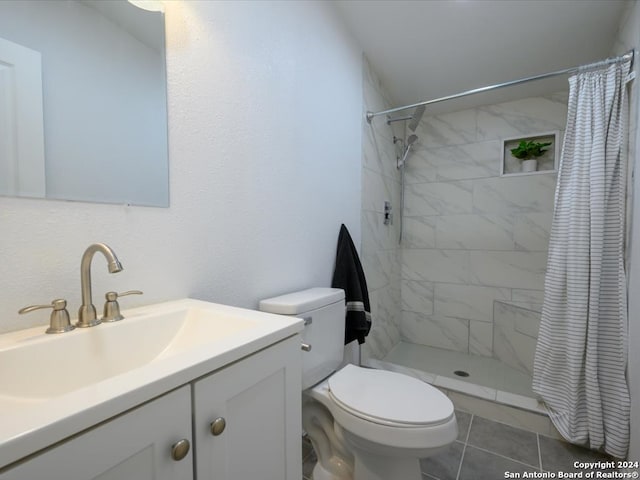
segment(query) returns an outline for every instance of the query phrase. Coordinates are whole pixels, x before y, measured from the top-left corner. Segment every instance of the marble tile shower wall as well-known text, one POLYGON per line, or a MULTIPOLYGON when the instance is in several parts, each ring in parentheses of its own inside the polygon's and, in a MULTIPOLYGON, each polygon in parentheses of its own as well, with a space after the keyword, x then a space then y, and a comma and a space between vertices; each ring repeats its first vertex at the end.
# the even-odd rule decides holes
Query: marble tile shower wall
MULTIPOLYGON (((370 124, 363 119, 362 200, 361 230, 362 234, 361 257, 368 284, 372 313, 372 330, 363 347, 363 358, 383 358, 386 354, 400 339, 400 263, 398 239, 399 231, 395 217, 392 225, 384 225, 384 201, 390 201, 392 205, 392 212, 396 218, 400 202, 400 186, 393 140, 394 132, 382 117, 378 117, 370 124)), ((365 57, 363 80, 364 110, 379 111, 390 108, 392 103, 378 77, 372 70, 365 57)))
MULTIPOLYGON (((502 139, 564 129, 567 110, 567 93, 560 93, 547 96, 535 97, 424 118, 418 130, 419 146, 409 160, 406 173, 405 214, 405 230, 401 254, 401 337, 411 342, 486 356, 509 356, 510 352, 521 350, 520 345, 504 345, 505 342, 519 342, 513 322, 505 320, 505 308, 499 308, 499 321, 494 324, 494 301, 535 307, 541 302, 556 178, 556 173, 500 177, 502 139)), ((524 328, 528 335, 538 330, 536 325, 524 328)), ((526 371, 519 358, 515 362, 526 371)))

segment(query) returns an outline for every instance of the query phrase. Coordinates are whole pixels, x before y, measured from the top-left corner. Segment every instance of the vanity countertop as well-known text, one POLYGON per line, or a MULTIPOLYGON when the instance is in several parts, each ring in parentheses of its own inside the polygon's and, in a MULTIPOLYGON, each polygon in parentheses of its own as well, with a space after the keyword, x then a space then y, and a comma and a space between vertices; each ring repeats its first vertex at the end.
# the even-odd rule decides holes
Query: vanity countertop
POLYGON ((183 299, 123 311, 125 320, 55 335, 46 335, 42 326, 0 335, 0 469, 18 460, 229 364, 298 333, 304 328, 301 319, 190 299, 183 299))

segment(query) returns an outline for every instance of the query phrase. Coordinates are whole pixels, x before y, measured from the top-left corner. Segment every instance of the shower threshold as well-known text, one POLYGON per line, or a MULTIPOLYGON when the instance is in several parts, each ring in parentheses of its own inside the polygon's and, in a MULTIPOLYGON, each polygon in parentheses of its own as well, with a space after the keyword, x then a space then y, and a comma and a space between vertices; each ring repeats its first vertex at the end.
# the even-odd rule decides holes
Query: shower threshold
POLYGON ((402 372, 418 378, 444 390, 456 392, 524 410, 546 415, 546 409, 537 399, 531 388, 531 375, 517 370, 494 358, 474 355, 405 342, 400 342, 381 360, 370 359, 368 363, 373 367, 402 372))

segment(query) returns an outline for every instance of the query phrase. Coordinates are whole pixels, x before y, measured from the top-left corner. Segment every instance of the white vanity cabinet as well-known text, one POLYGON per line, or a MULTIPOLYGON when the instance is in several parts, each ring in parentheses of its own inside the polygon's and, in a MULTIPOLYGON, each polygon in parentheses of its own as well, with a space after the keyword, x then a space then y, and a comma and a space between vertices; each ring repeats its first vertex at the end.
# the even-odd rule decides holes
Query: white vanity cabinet
POLYGON ((191 448, 184 459, 177 461, 172 459, 172 446, 183 439, 191 440, 191 398, 189 385, 178 389, 61 443, 19 464, 0 475, 0 480, 134 480, 187 480, 193 478, 193 465, 191 448))
POLYGON ((212 373, 192 379, 189 383, 50 447, 9 467, 0 474, 0 480, 193 480, 250 480, 299 480, 301 476, 301 399, 300 336, 297 334, 216 370, 212 373), (173 448, 179 441, 189 441, 190 447, 184 458, 178 459, 173 448), (211 424, 218 419, 213 432, 211 424))
POLYGON ((257 353, 241 361, 193 383, 194 414, 194 437, 197 448, 195 461, 196 479, 201 480, 298 480, 302 477, 301 464, 301 403, 300 337, 297 335, 291 339, 257 353))

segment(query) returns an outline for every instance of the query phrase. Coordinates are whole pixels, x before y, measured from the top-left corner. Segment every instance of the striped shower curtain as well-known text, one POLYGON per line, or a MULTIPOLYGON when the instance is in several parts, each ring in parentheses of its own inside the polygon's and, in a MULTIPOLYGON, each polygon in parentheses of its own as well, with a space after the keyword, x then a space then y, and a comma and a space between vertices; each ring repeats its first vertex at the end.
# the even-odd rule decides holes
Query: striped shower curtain
POLYGON ((626 172, 627 104, 625 83, 631 62, 626 61, 592 71, 580 72, 569 79, 570 87, 567 124, 555 196, 555 206, 550 239, 543 307, 533 374, 533 389, 544 400, 554 425, 568 441, 606 452, 620 458, 625 457, 629 442, 630 401, 626 375, 627 345, 627 302, 624 263, 626 172))

